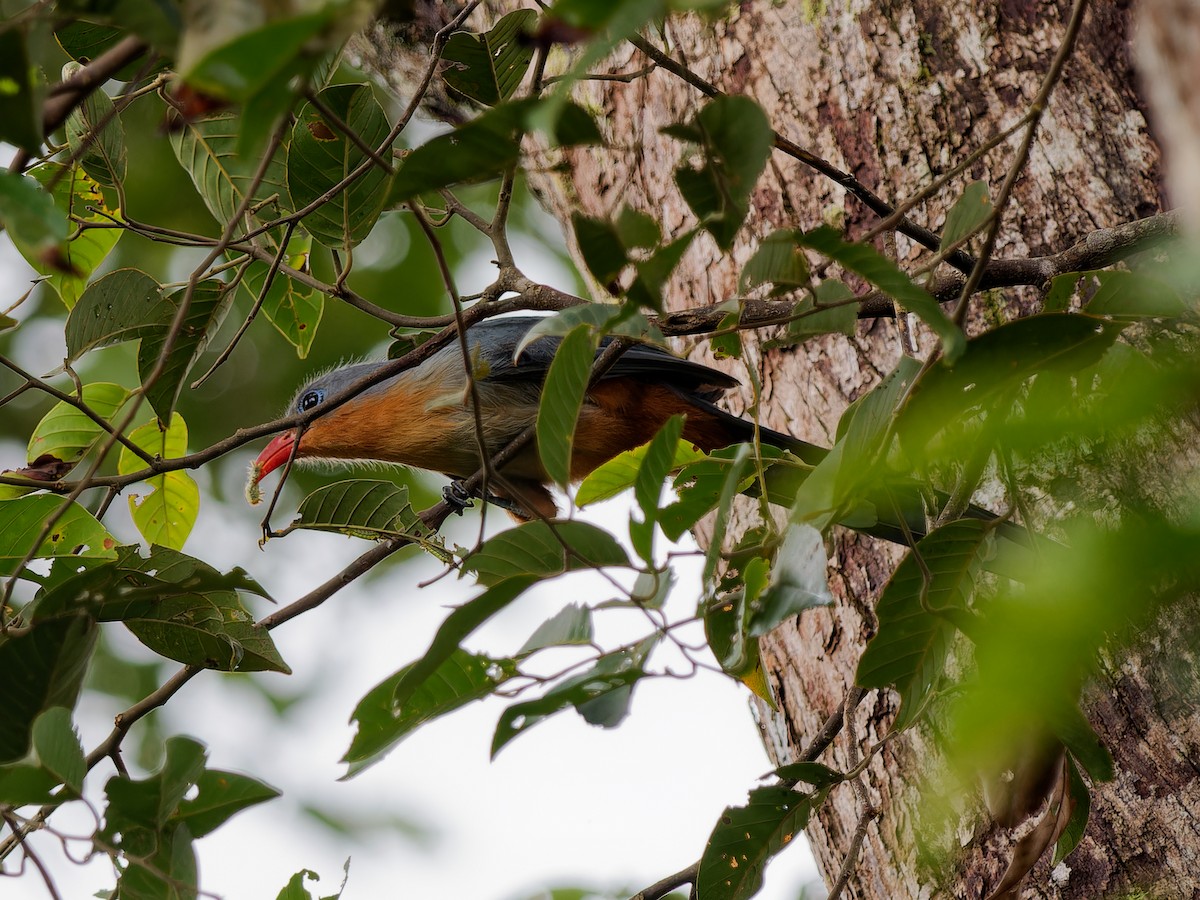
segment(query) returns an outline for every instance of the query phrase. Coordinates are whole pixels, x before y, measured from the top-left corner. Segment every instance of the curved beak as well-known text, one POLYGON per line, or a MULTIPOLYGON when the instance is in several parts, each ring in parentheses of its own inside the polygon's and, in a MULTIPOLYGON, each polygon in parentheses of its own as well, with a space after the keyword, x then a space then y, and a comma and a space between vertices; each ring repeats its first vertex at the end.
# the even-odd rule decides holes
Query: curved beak
POLYGON ((272 471, 284 465, 292 454, 292 449, 296 439, 296 433, 292 431, 287 431, 276 436, 263 450, 255 461, 253 470, 255 474, 254 482, 255 484, 272 471))

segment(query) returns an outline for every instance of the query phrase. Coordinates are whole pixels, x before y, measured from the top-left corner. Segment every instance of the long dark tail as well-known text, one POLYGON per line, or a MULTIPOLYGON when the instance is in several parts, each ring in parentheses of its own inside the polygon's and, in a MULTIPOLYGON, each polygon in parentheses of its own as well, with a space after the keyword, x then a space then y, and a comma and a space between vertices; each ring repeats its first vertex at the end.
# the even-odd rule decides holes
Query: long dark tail
MULTIPOLYGON (((844 524, 854 530, 907 546, 926 535, 926 505, 919 486, 914 480, 895 475, 868 487, 866 500, 874 509, 875 522, 864 525, 864 519, 870 519, 870 510, 859 510, 844 524)), ((733 415, 706 401, 692 396, 687 400, 728 437, 727 444, 753 442, 755 438, 754 422, 733 415)), ((810 469, 792 466, 774 466, 767 470, 766 485, 768 500, 779 505, 791 507, 800 484, 808 477, 810 469)), ((757 430, 758 441, 790 452, 807 465, 815 467, 828 456, 830 450, 760 425, 757 430)), ((1004 537, 1029 545, 1029 533, 1019 525, 1005 522, 1000 525, 1004 537)), ((998 518, 994 512, 972 504, 963 513, 967 517, 989 522, 998 518)), ((933 491, 933 500, 943 505, 949 498, 943 491, 933 491)))

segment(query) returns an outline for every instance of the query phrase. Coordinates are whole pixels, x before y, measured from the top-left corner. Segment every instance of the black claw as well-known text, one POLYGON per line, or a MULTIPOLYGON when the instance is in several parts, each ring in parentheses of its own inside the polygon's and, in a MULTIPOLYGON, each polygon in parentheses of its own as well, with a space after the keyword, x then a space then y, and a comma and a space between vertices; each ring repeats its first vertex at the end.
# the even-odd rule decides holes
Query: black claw
POLYGON ((453 509, 454 514, 462 515, 463 511, 471 506, 473 498, 470 492, 466 489, 463 481, 455 479, 443 488, 443 498, 453 509))

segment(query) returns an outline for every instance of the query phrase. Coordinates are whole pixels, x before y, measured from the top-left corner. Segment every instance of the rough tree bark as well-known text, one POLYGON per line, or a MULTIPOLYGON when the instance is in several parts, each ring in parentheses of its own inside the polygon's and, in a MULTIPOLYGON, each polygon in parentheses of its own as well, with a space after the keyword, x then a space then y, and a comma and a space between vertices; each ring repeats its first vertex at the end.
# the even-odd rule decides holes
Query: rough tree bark
MULTIPOLYGON (((715 24, 693 17, 674 17, 665 29, 670 55, 723 92, 749 95, 763 106, 778 133, 836 165, 891 202, 911 196, 1026 112, 1062 40, 1071 3, 1030 0, 844 0, 835 3, 746 1, 715 24)), ((1155 670, 1150 652, 1193 661, 1165 627, 1139 651, 1108 662, 1088 701, 1091 721, 1116 756, 1117 780, 1097 787, 1087 836, 1071 859, 1051 873, 1045 859, 1023 887, 1021 897, 1091 898, 1142 888, 1163 896, 1195 896, 1200 852, 1200 721, 1185 688, 1155 670)), ((995 256, 1020 258, 1063 250, 1091 231, 1160 211, 1159 153, 1147 125, 1131 56, 1132 4, 1098 1, 1088 12, 1074 52, 1053 94, 1002 229, 995 256)), ((535 182, 546 206, 565 223, 573 210, 608 217, 626 203, 655 215, 671 235, 694 224, 672 181, 680 145, 660 134, 662 126, 690 118, 704 101, 702 92, 660 67, 627 83, 594 80, 579 87, 579 98, 600 116, 608 146, 573 151, 535 182)), ((897 558, 895 549, 841 533, 830 557, 835 606, 808 612, 763 640, 763 659, 780 709, 759 705, 758 717, 769 753, 780 763, 792 761, 845 698, 873 622, 872 605, 897 558)), ((913 808, 921 778, 934 754, 927 736, 912 732, 885 747, 867 770, 868 795, 882 814, 870 825, 847 889, 856 897, 986 896, 999 881, 1011 855, 1014 833, 990 824, 976 797, 956 836, 964 850, 958 870, 941 883, 917 861, 913 808)), ((761 418, 770 426, 828 446, 841 411, 894 367, 902 349, 893 320, 864 321, 853 338, 831 336, 791 350, 762 351, 749 339, 747 359, 762 379, 761 418)), ((810 228, 832 217, 861 234, 876 216, 827 178, 777 150, 754 194, 749 220, 732 254, 724 257, 707 238, 694 243, 670 284, 671 308, 717 303, 737 295, 737 274, 760 238, 778 227, 810 228)), ((847 787, 837 792, 809 828, 809 837, 827 883, 836 879, 862 812, 861 800, 847 787)), ((897 704, 893 695, 871 693, 824 759, 845 769, 859 750, 886 734, 897 704)), ((1031 311, 1037 292, 1015 289, 976 297, 970 313, 976 327, 1031 311)), ((961 178, 910 214, 935 232, 967 178, 961 178)), ((1014 157, 1012 139, 968 171, 997 189, 1014 157)), ((642 52, 626 47, 605 64, 610 72, 633 72, 648 64, 642 52)), ((404 50, 384 49, 377 34, 375 65, 394 74, 403 69, 404 50)), ((902 263, 927 252, 901 236, 895 246, 902 263)), ((491 0, 476 27, 514 5, 491 0)))

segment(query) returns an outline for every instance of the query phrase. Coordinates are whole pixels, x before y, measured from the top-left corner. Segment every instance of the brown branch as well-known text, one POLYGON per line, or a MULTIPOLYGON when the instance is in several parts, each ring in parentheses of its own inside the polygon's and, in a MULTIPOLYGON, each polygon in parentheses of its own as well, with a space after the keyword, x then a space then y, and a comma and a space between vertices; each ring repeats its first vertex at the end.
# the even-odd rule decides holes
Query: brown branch
MULTIPOLYGON (((125 66, 145 53, 149 46, 138 37, 130 35, 124 38, 85 66, 70 78, 54 86, 43 105, 43 133, 48 135, 60 126, 70 114, 87 96, 106 82, 125 66)), ((15 156, 9 168, 9 172, 22 172, 28 164, 31 155, 21 150, 15 156)))
POLYGON ((664 878, 632 896, 629 900, 659 900, 667 895, 677 888, 685 884, 694 884, 698 875, 700 862, 698 861, 685 868, 664 878))

